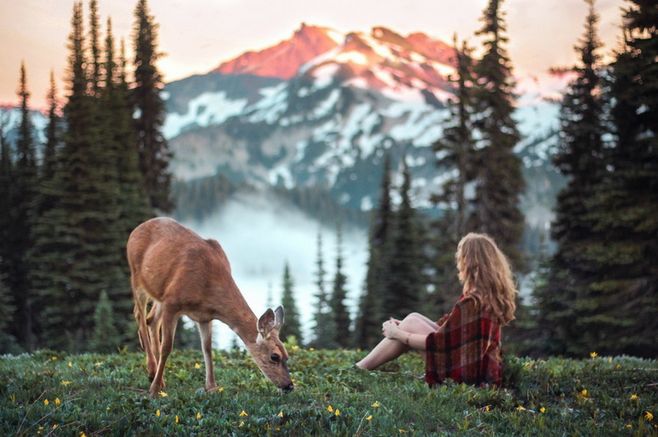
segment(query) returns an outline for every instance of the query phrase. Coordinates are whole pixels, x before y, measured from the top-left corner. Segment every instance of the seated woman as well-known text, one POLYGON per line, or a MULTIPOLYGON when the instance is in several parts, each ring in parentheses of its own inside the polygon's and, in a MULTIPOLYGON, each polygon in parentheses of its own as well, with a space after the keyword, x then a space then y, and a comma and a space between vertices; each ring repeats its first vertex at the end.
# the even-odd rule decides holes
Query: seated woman
POLYGON ((430 387, 447 379, 476 385, 489 384, 500 386, 502 380, 501 327, 514 320, 516 289, 508 261, 490 237, 482 234, 469 233, 460 241, 456 254, 456 260, 460 281, 463 286, 462 294, 450 313, 435 322, 419 313, 411 313, 401 321, 392 319, 383 323, 382 331, 385 338, 364 358, 356 364, 360 368, 372 370, 410 350, 419 351, 425 358, 425 378, 430 387))

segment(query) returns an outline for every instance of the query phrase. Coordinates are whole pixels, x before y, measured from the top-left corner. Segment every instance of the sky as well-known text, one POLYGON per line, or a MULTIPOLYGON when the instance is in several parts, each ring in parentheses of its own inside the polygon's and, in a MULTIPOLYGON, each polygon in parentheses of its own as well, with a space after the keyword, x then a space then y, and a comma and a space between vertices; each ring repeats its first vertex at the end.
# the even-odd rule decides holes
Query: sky
MULTIPOLYGON (((221 63, 246 51, 265 48, 291 36, 301 23, 330 27, 342 32, 369 31, 372 27, 382 25, 403 34, 420 31, 450 43, 454 33, 476 45, 479 40, 473 33, 480 27, 479 19, 488 0, 180 0, 150 0, 149 5, 160 27, 159 48, 165 55, 158 64, 166 82, 209 71, 221 63)), ((48 86, 50 69, 54 71, 61 96, 67 61, 67 44, 73 0, 0 0, 0 104, 17 102, 16 92, 21 60, 26 64, 32 107, 43 107, 48 86)), ((571 65, 576 59, 573 47, 582 33, 587 7, 583 0, 508 0, 502 4, 507 16, 510 55, 517 75, 535 75, 544 73, 549 67, 571 65)), ((99 11, 103 27, 108 16, 112 17, 113 31, 116 38, 124 37, 129 48, 135 0, 99 0, 99 11)), ((623 0, 598 0, 595 5, 601 16, 600 33, 607 54, 617 46, 623 0)), ((89 10, 85 1, 85 14, 89 10)))

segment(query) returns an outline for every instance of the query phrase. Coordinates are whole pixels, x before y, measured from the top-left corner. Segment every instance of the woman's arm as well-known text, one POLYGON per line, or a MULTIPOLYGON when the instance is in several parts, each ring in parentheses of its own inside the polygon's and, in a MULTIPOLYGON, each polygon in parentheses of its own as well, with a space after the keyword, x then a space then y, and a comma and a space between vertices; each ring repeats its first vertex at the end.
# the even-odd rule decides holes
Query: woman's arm
POLYGON ((427 334, 419 334, 406 331, 393 321, 389 320, 383 324, 383 332, 385 337, 390 339, 399 341, 415 350, 425 350, 425 345, 427 334))

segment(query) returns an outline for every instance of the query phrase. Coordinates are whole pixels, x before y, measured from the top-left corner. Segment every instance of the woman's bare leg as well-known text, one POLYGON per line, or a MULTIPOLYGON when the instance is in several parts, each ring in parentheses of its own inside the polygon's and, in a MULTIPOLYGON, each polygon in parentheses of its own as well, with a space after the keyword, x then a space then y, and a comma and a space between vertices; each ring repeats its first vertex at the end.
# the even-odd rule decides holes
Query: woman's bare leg
MULTIPOLYGON (((387 362, 395 359, 410 349, 408 346, 399 341, 384 338, 368 355, 356 364, 358 367, 369 370, 374 369, 387 362)), ((400 322, 399 327, 407 332, 418 334, 428 334, 436 331, 428 323, 414 316, 410 315, 400 322)))
POLYGON ((406 317, 412 317, 417 319, 423 322, 433 329, 433 331, 434 331, 438 330, 439 326, 436 322, 430 319, 422 314, 414 312, 415 313, 411 313, 406 317))

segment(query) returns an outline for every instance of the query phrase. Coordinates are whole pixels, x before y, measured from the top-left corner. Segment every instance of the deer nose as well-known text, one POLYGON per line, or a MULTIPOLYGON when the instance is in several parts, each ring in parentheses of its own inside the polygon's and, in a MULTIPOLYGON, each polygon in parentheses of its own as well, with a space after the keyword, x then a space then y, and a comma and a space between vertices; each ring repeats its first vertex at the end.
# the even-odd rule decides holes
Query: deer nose
POLYGON ((282 390, 286 393, 287 393, 291 392, 294 388, 292 381, 290 384, 282 388, 282 390))

